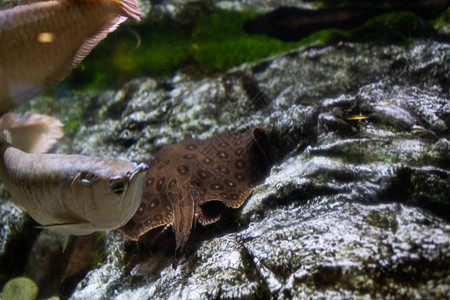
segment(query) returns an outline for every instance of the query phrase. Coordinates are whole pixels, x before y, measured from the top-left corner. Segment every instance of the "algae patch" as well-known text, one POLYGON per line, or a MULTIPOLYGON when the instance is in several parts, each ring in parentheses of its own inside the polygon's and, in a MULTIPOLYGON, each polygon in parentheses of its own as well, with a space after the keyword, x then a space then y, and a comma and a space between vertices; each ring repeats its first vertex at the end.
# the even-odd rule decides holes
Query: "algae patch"
POLYGON ((349 30, 327 29, 316 32, 297 42, 285 42, 259 34, 249 34, 244 31, 242 24, 259 16, 256 12, 216 9, 207 14, 188 20, 189 24, 181 24, 174 20, 167 18, 122 26, 112 35, 99 44, 71 75, 67 80, 56 88, 62 91, 81 88, 89 90, 97 90, 119 86, 133 78, 144 76, 159 78, 173 75, 179 69, 190 75, 200 77, 229 69, 247 62, 254 62, 264 58, 305 46, 313 46, 327 45, 348 40, 381 44, 396 43, 408 45, 416 38, 431 35, 435 23, 448 23, 449 10, 445 11, 434 21, 426 21, 413 13, 405 12, 392 12, 369 19, 364 25, 349 30))
POLYGON ((31 279, 24 277, 17 277, 8 281, 3 288, 1 294, 1 299, 4 300, 32 300, 36 299, 39 291, 38 286, 31 279))
POLYGON ((98 45, 66 81, 59 85, 59 89, 68 89, 72 87, 83 86, 88 89, 95 90, 107 87, 119 86, 130 79, 141 76, 162 77, 171 75, 180 68, 185 68, 192 73, 209 74, 216 71, 221 71, 246 62, 256 61, 262 58, 299 47, 302 43, 286 43, 261 35, 249 35, 243 29, 243 23, 247 20, 255 17, 257 13, 246 11, 242 12, 223 10, 216 10, 208 15, 195 20, 192 26, 181 25, 170 19, 162 19, 151 22, 143 22, 119 28, 114 35, 98 45))

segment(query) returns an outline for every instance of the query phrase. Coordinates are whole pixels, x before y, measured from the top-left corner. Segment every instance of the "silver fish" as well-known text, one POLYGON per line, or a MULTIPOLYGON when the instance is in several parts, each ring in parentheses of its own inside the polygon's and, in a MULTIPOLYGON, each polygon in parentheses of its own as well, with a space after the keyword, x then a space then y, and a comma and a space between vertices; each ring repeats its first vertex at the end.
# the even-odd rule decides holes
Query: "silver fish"
MULTIPOLYGON (((0 179, 11 194, 13 202, 27 211, 33 219, 46 228, 51 228, 67 235, 83 235, 98 231, 110 230, 125 225, 132 217, 140 205, 147 165, 118 160, 78 155, 50 154, 40 153, 28 153, 14 147, 10 142, 15 140, 15 133, 20 132, 21 135, 28 136, 27 132, 36 132, 32 121, 41 120, 39 133, 45 132, 49 136, 60 136, 55 128, 59 125, 55 118, 47 116, 27 113, 21 116, 10 114, 3 116, 0 124, 2 131, 0 153, 0 179), (46 130, 42 129, 46 120, 48 125, 46 130), (16 122, 6 122, 5 118, 16 122), (14 128, 10 128, 10 123, 14 123, 14 128)), ((49 144, 55 143, 58 138, 54 138, 49 144)), ((24 146, 34 151, 35 147, 24 146)), ((38 143, 45 143, 45 141, 37 139, 38 143)), ((46 151, 49 147, 41 148, 46 151)))
POLYGON ((0 9, 0 112, 4 112, 15 106, 25 102, 49 89, 67 77, 70 73, 108 33, 114 31, 118 25, 129 18, 138 21, 140 17, 140 13, 134 0, 36 0, 13 7, 0 9))

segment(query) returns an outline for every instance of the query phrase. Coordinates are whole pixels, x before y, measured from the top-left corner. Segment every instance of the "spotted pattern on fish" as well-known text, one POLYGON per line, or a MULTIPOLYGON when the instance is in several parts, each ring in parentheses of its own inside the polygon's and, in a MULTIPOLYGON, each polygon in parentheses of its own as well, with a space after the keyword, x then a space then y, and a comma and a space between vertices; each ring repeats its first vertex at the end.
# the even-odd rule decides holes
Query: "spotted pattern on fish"
POLYGON ((223 211, 205 209, 206 204, 220 202, 231 208, 239 208, 250 195, 255 184, 259 183, 267 174, 268 166, 264 152, 255 138, 256 135, 263 136, 265 131, 260 127, 255 127, 241 133, 230 131, 205 140, 194 139, 189 135, 180 143, 164 147, 154 156, 145 180, 142 202, 137 212, 127 224, 118 230, 130 239, 135 240, 150 230, 162 226, 172 226, 176 239, 176 249, 181 251, 189 236, 193 225, 197 221, 203 225, 210 224, 219 220, 223 211))

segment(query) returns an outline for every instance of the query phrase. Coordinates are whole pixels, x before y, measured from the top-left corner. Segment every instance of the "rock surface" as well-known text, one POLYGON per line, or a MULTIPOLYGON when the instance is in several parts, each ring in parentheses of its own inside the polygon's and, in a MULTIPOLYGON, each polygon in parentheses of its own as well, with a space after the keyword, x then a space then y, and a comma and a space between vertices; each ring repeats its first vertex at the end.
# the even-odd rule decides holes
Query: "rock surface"
MULTIPOLYGON (((390 45, 349 42, 317 48, 301 49, 253 64, 245 65, 216 76, 195 80, 181 73, 169 79, 140 78, 127 83, 121 90, 79 94, 60 102, 52 112, 64 121, 66 117, 63 112, 77 98, 83 110, 84 125, 72 136, 65 139, 58 148, 58 152, 123 158, 136 161, 149 158, 165 143, 179 142, 188 132, 203 139, 228 129, 240 129, 263 123, 268 135, 273 167, 264 184, 256 187, 253 194, 241 210, 228 213, 222 222, 196 229, 177 268, 173 270, 174 237, 170 230, 154 240, 154 246, 148 247, 128 241, 116 231, 105 234, 107 259, 92 269, 74 290, 71 299, 242 298, 351 298, 362 297, 385 298, 446 298, 450 292, 450 45, 442 36, 418 40, 409 45, 390 45)), ((3 212, 10 203, 6 202, 1 205, 2 223, 8 225, 1 246, 6 247, 15 233, 30 229, 20 212, 7 218, 3 212)), ((30 104, 35 110, 45 112, 38 102, 30 104)), ((12 252, 5 250, 1 257, 6 257, 12 252)))
POLYGON ((179 141, 187 132, 203 137, 231 128, 241 128, 259 123, 264 123, 271 142, 275 164, 265 183, 258 187, 232 225, 224 224, 199 229, 200 240, 193 244, 176 270, 171 267, 171 250, 145 250, 134 244, 123 249, 123 239, 116 233, 110 233, 111 254, 107 263, 92 271, 77 287, 72 299, 115 297, 119 299, 136 298, 181 298, 186 299, 264 297, 280 298, 303 297, 321 298, 374 296, 379 297, 440 298, 449 295, 450 241, 450 176, 448 63, 450 44, 425 39, 409 46, 371 46, 356 44, 301 50, 254 65, 245 66, 213 78, 193 81, 181 74, 171 80, 158 82, 148 78, 131 82, 106 105, 105 112, 121 103, 125 103, 121 116, 98 125, 88 126, 76 136, 75 151, 98 155, 126 153, 127 157, 137 160, 149 157, 161 144, 179 141), (138 263, 127 259, 125 252, 136 252, 141 256, 138 263))
POLYGON ((182 20, 193 11, 197 13, 206 10, 216 9, 239 10, 248 10, 262 13, 266 13, 279 7, 283 6, 314 9, 319 5, 316 1, 288 0, 241 0, 237 1, 231 0, 211 0, 203 1, 181 0, 164 0, 160 1, 142 0, 136 0, 139 8, 145 18, 154 19, 159 18, 162 16, 167 16, 176 20, 182 20))

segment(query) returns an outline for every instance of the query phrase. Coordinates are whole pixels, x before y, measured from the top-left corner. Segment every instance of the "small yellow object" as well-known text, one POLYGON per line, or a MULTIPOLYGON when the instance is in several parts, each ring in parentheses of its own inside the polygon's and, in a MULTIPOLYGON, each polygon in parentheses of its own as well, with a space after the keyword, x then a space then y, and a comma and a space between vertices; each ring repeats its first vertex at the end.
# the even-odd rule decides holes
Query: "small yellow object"
POLYGON ((378 102, 374 104, 375 106, 390 105, 394 104, 394 102, 392 101, 386 101, 382 102, 378 102))
POLYGON ((345 119, 347 120, 362 120, 367 119, 370 117, 359 115, 353 115, 355 116, 350 116, 345 119))
POLYGON ((38 42, 43 43, 52 43, 55 39, 55 35, 51 32, 42 32, 38 34, 37 38, 38 42))

